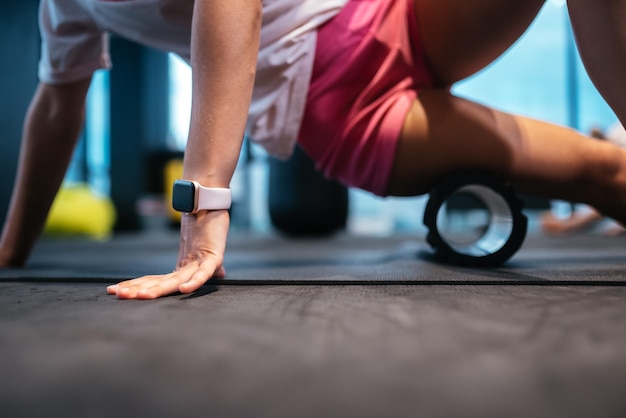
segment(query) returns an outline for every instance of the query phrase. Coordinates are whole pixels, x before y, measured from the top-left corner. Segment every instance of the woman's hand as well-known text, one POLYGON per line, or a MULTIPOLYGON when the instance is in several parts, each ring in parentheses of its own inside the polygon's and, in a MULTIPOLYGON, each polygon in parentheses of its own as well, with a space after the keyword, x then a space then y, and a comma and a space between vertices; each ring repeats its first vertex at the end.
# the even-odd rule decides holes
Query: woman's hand
MULTIPOLYGON (((237 163, 241 149, 256 71, 262 16, 262 2, 258 0, 224 0, 220 1, 196 1, 194 5, 191 42, 191 61, 193 81, 190 129, 185 152, 183 178, 195 180, 206 187, 228 187, 237 163)), ((108 292, 124 299, 151 299, 177 292, 189 293, 196 290, 212 277, 225 275, 222 265, 229 223, 228 211, 222 210, 184 216, 182 221, 180 250, 176 270, 170 274, 146 276, 108 287, 108 292)))
POLYGON ((177 292, 190 293, 197 290, 212 277, 222 278, 226 274, 222 266, 229 225, 229 213, 225 210, 200 212, 196 215, 184 214, 181 223, 181 236, 177 266, 174 272, 162 275, 150 275, 122 282, 107 288, 109 294, 116 295, 121 299, 154 299, 177 292))

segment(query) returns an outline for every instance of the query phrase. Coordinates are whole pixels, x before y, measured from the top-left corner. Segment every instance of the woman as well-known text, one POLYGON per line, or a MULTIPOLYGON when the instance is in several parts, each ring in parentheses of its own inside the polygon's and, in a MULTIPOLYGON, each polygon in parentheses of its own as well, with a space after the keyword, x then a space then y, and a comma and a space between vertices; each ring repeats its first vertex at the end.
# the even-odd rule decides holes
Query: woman
MULTIPOLYGON (((450 95, 450 86, 490 64, 523 34, 543 5, 544 1, 456 0, 314 0, 329 5, 312 26, 302 23, 293 30, 317 34, 308 93, 300 102, 307 107, 293 119, 283 116, 282 121, 295 121, 296 136, 285 135, 278 145, 266 145, 279 156, 287 156, 296 139, 327 175, 380 195, 416 195, 428 192, 437 179, 448 172, 467 168, 493 171, 507 177, 521 192, 586 203, 621 221, 626 221, 626 152, 610 144, 591 141, 573 130, 502 112, 450 95)), ((193 13, 191 60, 194 77, 192 119, 183 177, 209 187, 227 187, 238 156, 252 84, 254 53, 258 23, 258 2, 252 0, 196 2, 193 13)), ((192 293, 213 276, 224 276, 223 260, 229 222, 227 210, 210 210, 183 217, 178 265, 173 273, 138 278, 109 287, 108 292, 122 298, 152 299, 175 292, 192 293)), ((626 41, 620 32, 619 17, 624 15, 624 1, 571 0, 569 7, 581 54, 597 87, 621 119, 626 120, 626 102, 623 76, 626 72, 626 41)), ((11 211, 5 227, 0 254, 4 265, 24 263, 62 176, 60 171, 35 210, 29 207, 27 190, 35 185, 32 137, 37 136, 32 123, 26 123, 25 150, 11 211)), ((294 107, 288 99, 298 98, 292 87, 286 96, 279 94, 265 112, 256 113, 255 106, 268 103, 259 96, 252 100, 252 121, 248 121, 248 131, 259 132, 268 143, 281 136, 269 134, 275 110, 294 107)), ((255 92, 271 98, 273 73, 291 74, 290 67, 278 65, 260 50, 255 92)), ((296 10, 308 1, 268 0, 263 3, 262 49, 266 17, 296 10)), ((313 38, 280 45, 285 54, 297 62, 307 49, 296 49, 313 38)), ((88 83, 83 82, 79 90, 63 104, 81 105, 88 83)), ((66 165, 72 148, 68 143, 64 152, 66 165)), ((293 123, 283 125, 293 132, 293 123)))

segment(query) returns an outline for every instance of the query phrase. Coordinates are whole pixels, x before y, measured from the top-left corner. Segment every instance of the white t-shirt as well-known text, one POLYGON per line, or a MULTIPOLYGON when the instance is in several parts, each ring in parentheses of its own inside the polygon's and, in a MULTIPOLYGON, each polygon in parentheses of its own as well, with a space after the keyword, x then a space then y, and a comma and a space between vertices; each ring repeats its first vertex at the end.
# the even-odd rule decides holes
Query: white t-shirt
MULTIPOLYGON (((40 80, 53 84, 62 84, 85 78, 98 69, 111 67, 107 37, 112 33, 141 44, 177 54, 189 62, 193 0, 136 0, 114 1, 92 0, 40 0, 40 26, 42 37, 42 49, 39 71, 40 80)), ((348 0, 263 0, 263 20, 255 86, 248 119, 247 132, 250 138, 260 144, 271 154, 280 158, 287 158, 293 151, 303 115, 314 60, 317 28, 338 13, 348 0)))

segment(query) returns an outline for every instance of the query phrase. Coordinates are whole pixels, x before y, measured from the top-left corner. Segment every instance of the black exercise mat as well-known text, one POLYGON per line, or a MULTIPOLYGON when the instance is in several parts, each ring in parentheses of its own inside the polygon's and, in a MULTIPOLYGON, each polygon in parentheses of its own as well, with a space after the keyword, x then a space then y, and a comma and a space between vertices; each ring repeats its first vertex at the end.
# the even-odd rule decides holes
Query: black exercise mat
MULTIPOLYGON (((219 283, 226 284, 427 284, 583 284, 626 285, 626 237, 581 236, 562 238, 549 238, 536 233, 529 236, 520 251, 504 266, 496 268, 468 268, 439 263, 432 259, 432 252, 422 235, 399 235, 388 237, 369 237, 344 235, 315 239, 296 239, 271 235, 251 235, 234 232, 229 239, 225 263, 228 277, 219 283)), ((115 282, 147 274, 157 274, 171 271, 176 261, 178 235, 174 232, 118 235, 107 241, 98 242, 81 239, 45 239, 38 244, 27 268, 0 270, 0 281, 103 282, 115 282)))
POLYGON ((467 269, 438 264, 428 260, 429 248, 420 236, 397 236, 385 238, 339 236, 316 240, 291 240, 279 237, 254 237, 233 233, 226 259, 230 283, 241 285, 207 285, 192 295, 177 294, 152 301, 125 301, 106 294, 103 284, 140 274, 169 271, 175 261, 177 246, 176 234, 118 236, 108 242, 49 240, 39 243, 28 269, 0 271, 0 350, 4 362, 0 382, 0 416, 5 417, 190 417, 277 418, 358 417, 573 418, 625 416, 626 402, 623 393, 626 371, 626 302, 624 238, 581 237, 574 239, 550 239, 532 235, 508 266, 493 270, 467 269), (527 286, 523 283, 541 283, 549 286, 527 286))

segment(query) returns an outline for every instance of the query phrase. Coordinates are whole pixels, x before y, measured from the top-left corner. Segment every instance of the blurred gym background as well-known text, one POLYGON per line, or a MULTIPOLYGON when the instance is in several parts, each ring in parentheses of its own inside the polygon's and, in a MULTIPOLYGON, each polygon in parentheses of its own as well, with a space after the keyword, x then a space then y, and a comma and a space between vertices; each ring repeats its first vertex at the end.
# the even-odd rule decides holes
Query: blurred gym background
MULTIPOLYGON (((137 45, 112 36, 110 45, 114 70, 96 72, 88 97, 86 125, 66 178, 65 186, 84 185, 92 195, 110 201, 115 209, 114 231, 135 231, 176 226, 176 216, 168 212, 167 198, 169 177, 176 175, 185 145, 189 120, 191 79, 189 67, 177 57, 137 45)), ((266 233, 278 230, 296 235, 346 230, 350 233, 381 235, 422 232, 422 212, 427 197, 382 199, 358 190, 345 189, 313 172, 310 162, 300 152, 287 162, 273 160, 259 147, 246 140, 232 186, 234 197, 232 224, 234 230, 266 233)), ((501 109, 568 125, 585 133, 594 128, 605 130, 616 122, 616 117, 600 97, 588 78, 576 51, 564 0, 547 1, 540 16, 521 40, 495 64, 455 87, 457 93, 501 109)), ((0 68, 0 123, 2 139, 0 143, 0 216, 5 219, 16 167, 23 117, 37 82, 37 65, 39 54, 39 36, 37 26, 37 0, 23 0, 18 2, 3 2, 0 6, 0 52, 3 64, 0 68)), ((549 208, 552 202, 528 198, 528 209, 549 208)))

